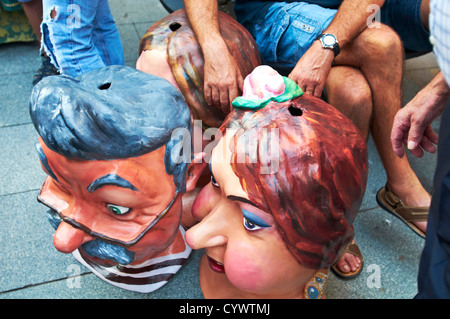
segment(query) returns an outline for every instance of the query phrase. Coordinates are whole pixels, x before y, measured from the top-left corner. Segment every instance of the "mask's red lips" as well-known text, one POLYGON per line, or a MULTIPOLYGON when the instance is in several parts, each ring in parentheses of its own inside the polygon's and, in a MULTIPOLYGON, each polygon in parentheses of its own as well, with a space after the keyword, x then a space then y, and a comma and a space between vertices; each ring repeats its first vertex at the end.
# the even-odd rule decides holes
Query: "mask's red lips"
POLYGON ((214 259, 208 256, 207 255, 208 262, 211 269, 216 272, 221 273, 225 273, 224 265, 218 262, 214 259))

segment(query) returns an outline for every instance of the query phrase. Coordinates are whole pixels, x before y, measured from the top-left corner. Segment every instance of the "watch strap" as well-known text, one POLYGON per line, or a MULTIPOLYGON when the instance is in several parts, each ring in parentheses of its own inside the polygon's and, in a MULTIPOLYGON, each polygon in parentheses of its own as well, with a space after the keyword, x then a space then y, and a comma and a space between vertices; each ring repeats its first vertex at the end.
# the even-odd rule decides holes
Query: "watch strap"
POLYGON ((320 33, 317 38, 315 39, 321 41, 322 47, 329 49, 331 49, 334 53, 335 58, 340 52, 340 47, 336 38, 334 35, 330 34, 331 35, 336 39, 336 41, 332 47, 330 46, 325 46, 322 41, 322 38, 329 34, 324 33, 320 33))

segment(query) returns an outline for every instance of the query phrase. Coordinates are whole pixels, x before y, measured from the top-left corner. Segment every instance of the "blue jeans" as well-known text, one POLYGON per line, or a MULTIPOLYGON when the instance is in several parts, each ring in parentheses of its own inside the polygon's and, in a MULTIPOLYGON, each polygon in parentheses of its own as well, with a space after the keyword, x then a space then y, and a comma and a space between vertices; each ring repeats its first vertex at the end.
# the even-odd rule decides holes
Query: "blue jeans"
MULTIPOLYGON (((237 19, 252 35, 255 39, 261 54, 263 63, 270 65, 279 71, 292 69, 317 37, 321 33, 327 28, 337 11, 334 7, 342 1, 336 0, 305 0, 301 2, 293 0, 277 1, 258 1, 236 0, 234 7, 237 19), (333 6, 330 9, 316 3, 333 6)), ((397 32, 406 48, 413 51, 431 52, 432 47, 429 41, 429 33, 422 24, 420 13, 420 7, 422 0, 386 0, 380 11, 379 21, 389 26, 397 32)))
POLYGON ((122 44, 107 0, 43 0, 43 21, 41 26, 42 34, 42 46, 54 65, 59 69, 60 73, 73 77, 83 74, 97 68, 101 68, 107 65, 124 65, 124 57, 122 44))
POLYGON ((301 57, 312 44, 320 33, 326 29, 336 14, 337 10, 333 9, 324 8, 317 5, 303 2, 294 2, 290 3, 280 2, 267 2, 251 1, 243 4, 235 3, 235 10, 238 21, 250 32, 255 39, 260 52, 263 64, 270 65, 281 73, 285 70, 292 69, 301 57))

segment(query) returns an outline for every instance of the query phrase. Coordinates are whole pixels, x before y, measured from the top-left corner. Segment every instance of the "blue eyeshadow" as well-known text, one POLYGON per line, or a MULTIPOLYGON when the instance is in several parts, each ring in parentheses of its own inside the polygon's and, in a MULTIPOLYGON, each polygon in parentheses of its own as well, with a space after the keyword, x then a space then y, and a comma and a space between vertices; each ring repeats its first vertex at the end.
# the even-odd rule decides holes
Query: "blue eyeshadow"
POLYGON ((262 218, 255 214, 245 209, 242 209, 243 216, 249 221, 261 227, 271 227, 271 225, 267 224, 262 218))

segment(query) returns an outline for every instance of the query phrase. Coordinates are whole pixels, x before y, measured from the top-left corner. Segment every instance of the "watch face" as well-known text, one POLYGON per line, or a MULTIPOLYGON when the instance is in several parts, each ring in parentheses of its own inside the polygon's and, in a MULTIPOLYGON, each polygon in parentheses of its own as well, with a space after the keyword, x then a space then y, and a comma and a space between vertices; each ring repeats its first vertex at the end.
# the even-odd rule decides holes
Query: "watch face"
POLYGON ((335 36, 329 35, 325 35, 323 38, 323 43, 328 46, 332 46, 334 45, 336 41, 334 37, 335 36))

